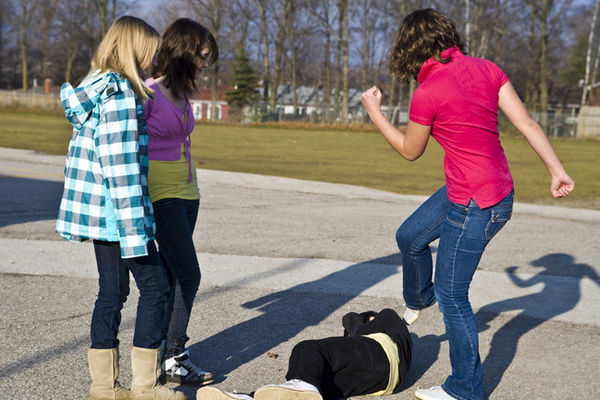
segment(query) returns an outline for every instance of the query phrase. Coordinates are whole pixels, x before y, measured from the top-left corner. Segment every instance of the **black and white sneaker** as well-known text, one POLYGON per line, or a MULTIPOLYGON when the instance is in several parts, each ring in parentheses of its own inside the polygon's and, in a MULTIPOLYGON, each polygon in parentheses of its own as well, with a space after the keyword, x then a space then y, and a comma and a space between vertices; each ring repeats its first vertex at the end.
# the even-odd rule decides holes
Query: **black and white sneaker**
POLYGON ((162 373, 160 379, 161 384, 170 383, 185 386, 197 387, 206 385, 214 382, 214 377, 212 373, 204 371, 192 363, 189 358, 189 351, 185 350, 184 352, 176 356, 170 358, 163 361, 162 366, 162 373))

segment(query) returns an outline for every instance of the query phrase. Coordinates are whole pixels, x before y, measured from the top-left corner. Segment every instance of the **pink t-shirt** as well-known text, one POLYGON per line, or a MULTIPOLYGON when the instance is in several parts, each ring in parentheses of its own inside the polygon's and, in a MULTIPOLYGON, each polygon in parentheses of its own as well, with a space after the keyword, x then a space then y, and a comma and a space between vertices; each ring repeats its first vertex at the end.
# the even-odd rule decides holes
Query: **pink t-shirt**
POLYGON ((186 100, 186 108, 185 112, 181 110, 168 100, 162 93, 156 84, 151 78, 144 83, 153 90, 155 99, 148 99, 145 104, 144 108, 144 112, 148 134, 148 154, 149 160, 162 161, 176 161, 180 160, 181 154, 181 146, 184 145, 185 151, 189 166, 189 181, 191 182, 192 176, 190 160, 190 151, 191 145, 190 136, 195 126, 195 121, 190 103, 186 100))
POLYGON ((498 94, 501 87, 509 81, 506 75, 493 63, 487 60, 465 56, 455 46, 441 53, 443 58, 452 57, 451 61, 445 65, 431 58, 423 64, 418 77, 419 86, 414 93, 410 107, 409 120, 424 125, 432 125, 432 136, 438 141, 445 152, 444 165, 448 197, 450 201, 460 204, 467 205, 471 197, 480 208, 486 208, 498 203, 514 188, 507 161, 499 139, 497 127, 498 94))

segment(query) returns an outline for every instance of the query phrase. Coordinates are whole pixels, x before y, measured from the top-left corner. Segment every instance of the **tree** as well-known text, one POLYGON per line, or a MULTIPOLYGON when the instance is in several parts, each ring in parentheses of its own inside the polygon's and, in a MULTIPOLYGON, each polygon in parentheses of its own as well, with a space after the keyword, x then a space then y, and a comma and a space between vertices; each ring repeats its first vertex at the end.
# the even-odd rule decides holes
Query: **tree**
POLYGON ((22 73, 22 91, 28 91, 28 63, 29 41, 33 20, 34 22, 36 8, 38 7, 38 0, 19 0, 17 8, 18 12, 15 16, 15 23, 17 24, 19 35, 19 42, 21 51, 22 73))
POLYGON ((590 67, 593 47, 594 39, 595 27, 596 23, 600 4, 600 0, 596 0, 593 13, 587 48, 585 66, 585 75, 583 85, 583 91, 581 103, 582 106, 586 104, 586 100, 588 88, 590 77, 590 67))
POLYGON ((226 92, 227 100, 230 105, 236 108, 240 115, 240 122, 243 122, 244 115, 243 108, 258 100, 259 96, 256 91, 258 85, 258 81, 255 72, 252 68, 245 48, 238 45, 238 53, 234 56, 233 77, 231 84, 235 89, 226 92))
POLYGON ((288 31, 288 24, 292 6, 292 0, 284 0, 280 7, 280 13, 278 14, 274 8, 273 14, 276 18, 278 29, 275 44, 275 61, 273 79, 272 85, 274 88, 271 92, 269 103, 271 110, 275 110, 276 91, 282 77, 282 61, 284 49, 284 44, 288 31))
MULTIPOLYGON (((189 0, 192 5, 197 12, 198 15, 202 17, 204 23, 208 23, 208 27, 218 44, 219 42, 222 25, 222 7, 221 0, 189 0)), ((219 78, 219 62, 218 60, 211 66, 211 121, 217 121, 217 102, 219 78)))

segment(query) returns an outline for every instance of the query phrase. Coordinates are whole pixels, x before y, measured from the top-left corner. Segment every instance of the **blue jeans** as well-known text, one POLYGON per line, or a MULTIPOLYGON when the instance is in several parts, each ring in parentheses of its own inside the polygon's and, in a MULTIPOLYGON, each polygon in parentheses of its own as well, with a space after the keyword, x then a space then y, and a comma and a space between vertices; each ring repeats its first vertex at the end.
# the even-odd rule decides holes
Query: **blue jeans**
POLYGON ((131 271, 139 290, 140 296, 138 302, 133 347, 156 349, 161 345, 162 331, 165 321, 165 308, 169 287, 166 271, 160 261, 155 245, 153 241, 148 243, 148 256, 126 259, 122 259, 120 246, 118 242, 112 242, 93 240, 99 275, 99 292, 92 315, 91 328, 91 348, 98 349, 110 349, 119 347, 119 341, 117 337, 121 320, 121 311, 129 293, 129 275, 131 271))
POLYGON ((154 213, 157 227, 156 234, 156 239, 159 246, 159 253, 161 260, 167 269, 171 290, 167 307, 167 323, 163 332, 166 343, 166 350, 164 357, 169 358, 184 351, 187 340, 187 329, 194 301, 201 279, 200 269, 192 236, 196 223, 199 207, 199 200, 189 200, 173 198, 165 198, 153 203, 154 213))
POLYGON ((403 294, 407 307, 414 309, 423 309, 437 302, 442 313, 449 343, 452 374, 442 386, 447 393, 458 399, 483 399, 483 372, 478 349, 478 334, 474 316, 468 297, 469 287, 484 250, 489 242, 511 217, 513 201, 513 193, 508 194, 501 202, 491 207, 480 209, 472 199, 467 206, 449 202, 445 185, 424 203, 402 224, 397 233, 397 242, 402 254, 403 270, 403 294), (432 279, 433 267, 430 243, 439 238, 435 272, 435 285, 432 279))

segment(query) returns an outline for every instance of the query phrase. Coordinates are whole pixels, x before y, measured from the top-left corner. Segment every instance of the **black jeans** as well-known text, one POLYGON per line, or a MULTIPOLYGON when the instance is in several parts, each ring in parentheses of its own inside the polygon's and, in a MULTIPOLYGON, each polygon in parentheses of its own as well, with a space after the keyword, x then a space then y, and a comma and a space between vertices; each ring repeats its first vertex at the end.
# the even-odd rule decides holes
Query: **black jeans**
POLYGON ((189 200, 174 198, 165 198, 153 203, 156 226, 156 240, 159 246, 159 254, 162 262, 166 268, 171 289, 167 307, 167 320, 164 332, 166 343, 165 359, 182 352, 188 339, 187 334, 187 329, 195 297, 199 287, 201 275, 192 236, 196 222, 199 209, 199 200, 189 200))
POLYGON ((373 393, 385 389, 388 383, 390 366, 387 356, 379 343, 372 339, 360 336, 356 337, 334 337, 317 340, 309 340, 301 342, 294 347, 289 362, 289 367, 286 376, 286 380, 299 379, 317 387, 321 393, 324 399, 336 399, 373 393))

